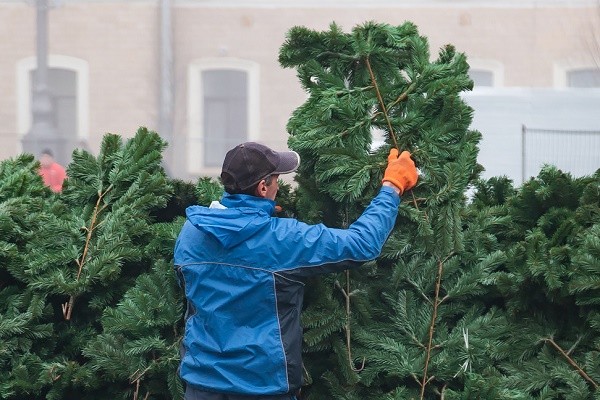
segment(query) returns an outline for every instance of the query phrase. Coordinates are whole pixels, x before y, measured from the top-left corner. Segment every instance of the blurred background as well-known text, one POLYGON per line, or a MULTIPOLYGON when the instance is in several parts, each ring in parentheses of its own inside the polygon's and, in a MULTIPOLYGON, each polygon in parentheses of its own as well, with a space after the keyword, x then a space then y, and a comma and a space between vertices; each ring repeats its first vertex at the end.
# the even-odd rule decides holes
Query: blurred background
POLYGON ((592 174, 600 167, 600 0, 121 0, 0 0, 0 161, 27 151, 37 156, 48 147, 62 165, 68 165, 73 148, 83 148, 97 154, 103 135, 110 132, 130 138, 141 125, 156 131, 170 144, 165 154, 165 168, 170 176, 183 179, 218 175, 225 151, 241 141, 256 140, 278 149, 286 149, 286 123, 294 109, 307 99, 292 70, 281 68, 277 55, 289 29, 297 25, 324 31, 334 21, 346 31, 369 20, 396 25, 412 20, 429 40, 432 59, 443 45, 452 44, 467 56, 475 88, 463 96, 475 111, 472 127, 483 133, 479 161, 485 168, 484 177, 506 175, 519 184, 538 173, 543 163, 550 163, 577 176, 592 174))

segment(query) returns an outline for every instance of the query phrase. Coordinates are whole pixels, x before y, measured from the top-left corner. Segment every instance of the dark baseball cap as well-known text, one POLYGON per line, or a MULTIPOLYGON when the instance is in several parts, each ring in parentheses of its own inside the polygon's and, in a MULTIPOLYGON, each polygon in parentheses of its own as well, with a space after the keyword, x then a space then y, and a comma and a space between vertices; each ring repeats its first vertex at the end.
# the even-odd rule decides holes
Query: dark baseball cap
POLYGON ((254 142, 247 142, 238 145, 227 152, 223 163, 221 175, 221 180, 226 189, 241 190, 245 190, 250 188, 266 177, 273 174, 285 174, 293 172, 298 168, 300 162, 300 158, 299 154, 293 151, 285 151, 281 152, 275 151, 264 145, 254 142))

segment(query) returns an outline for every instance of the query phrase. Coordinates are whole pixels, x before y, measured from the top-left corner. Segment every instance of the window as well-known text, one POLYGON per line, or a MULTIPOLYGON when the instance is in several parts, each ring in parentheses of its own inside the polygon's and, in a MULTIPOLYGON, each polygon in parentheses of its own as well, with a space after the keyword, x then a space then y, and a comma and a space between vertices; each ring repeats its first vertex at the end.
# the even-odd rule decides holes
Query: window
POLYGON ((188 67, 188 116, 187 163, 188 172, 197 175, 217 175, 220 170, 225 153, 238 143, 258 139, 258 64, 248 61, 230 58, 200 59, 188 67))
POLYGON ((479 69, 473 69, 468 72, 470 77, 474 82, 474 88, 487 87, 494 87, 494 79, 493 72, 479 69))
POLYGON ((504 72, 503 65, 499 62, 494 60, 478 59, 467 59, 470 66, 468 74, 474 83, 474 90, 485 88, 492 88, 503 87, 504 83, 504 72))
MULTIPOLYGON (((48 68, 48 84, 50 95, 50 101, 52 105, 52 112, 53 124, 58 134, 65 137, 70 141, 69 145, 74 145, 77 137, 77 75, 75 71, 59 68, 48 68)), ((30 82, 35 82, 36 69, 30 72, 30 82)), ((33 84, 32 89, 31 98, 33 98, 33 84)))
MULTIPOLYGON (((71 149, 78 147, 85 146, 88 138, 89 123, 88 118, 89 80, 88 63, 81 59, 59 55, 48 55, 48 83, 51 90, 54 122, 58 132, 67 138, 67 146, 71 149)), ((37 67, 35 57, 29 57, 18 61, 17 66, 17 123, 19 134, 23 136, 28 133, 31 128, 32 119, 31 107, 34 76, 37 67)))
POLYGON ((582 60, 576 59, 570 59, 554 62, 554 87, 559 88, 586 89, 596 89, 600 88, 600 66, 592 60, 586 59, 582 60))
POLYGON ((203 120, 204 142, 203 151, 205 167, 220 167, 226 152, 237 144, 246 141, 248 137, 248 109, 247 105, 248 101, 247 91, 248 83, 247 73, 243 71, 229 70, 208 70, 202 72, 203 102, 203 120))
POLYGON ((584 69, 579 69, 571 70, 566 72, 567 76, 567 86, 571 88, 600 88, 600 68, 586 68, 584 69))

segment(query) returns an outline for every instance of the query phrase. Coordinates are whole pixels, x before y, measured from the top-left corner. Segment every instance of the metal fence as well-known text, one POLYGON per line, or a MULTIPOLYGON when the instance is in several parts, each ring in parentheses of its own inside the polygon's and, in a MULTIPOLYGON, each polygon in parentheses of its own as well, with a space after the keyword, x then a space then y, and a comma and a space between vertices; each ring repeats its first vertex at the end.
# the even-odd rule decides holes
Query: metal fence
POLYGON ((576 177, 594 174, 600 167, 600 131, 568 130, 558 130, 530 128, 522 125, 522 181, 524 182, 531 177, 537 175, 542 167, 547 164, 552 165, 576 177))

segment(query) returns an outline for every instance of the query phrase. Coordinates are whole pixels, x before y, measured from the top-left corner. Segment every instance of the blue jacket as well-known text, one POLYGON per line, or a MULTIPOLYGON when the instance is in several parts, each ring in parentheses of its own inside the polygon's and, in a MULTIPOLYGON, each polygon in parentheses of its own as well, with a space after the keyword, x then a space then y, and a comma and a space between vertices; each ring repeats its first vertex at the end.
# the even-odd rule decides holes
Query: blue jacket
POLYGON ((224 195, 219 209, 193 205, 186 210, 187 219, 177 240, 174 258, 175 268, 188 302, 179 376, 190 386, 202 390, 232 394, 267 395, 294 393, 302 384, 302 330, 300 322, 304 290, 302 279, 316 274, 346 270, 378 256, 395 223, 400 198, 391 188, 383 187, 380 192, 356 221, 347 229, 328 228, 322 224, 309 225, 293 219, 273 217, 275 202, 247 195, 224 195))

